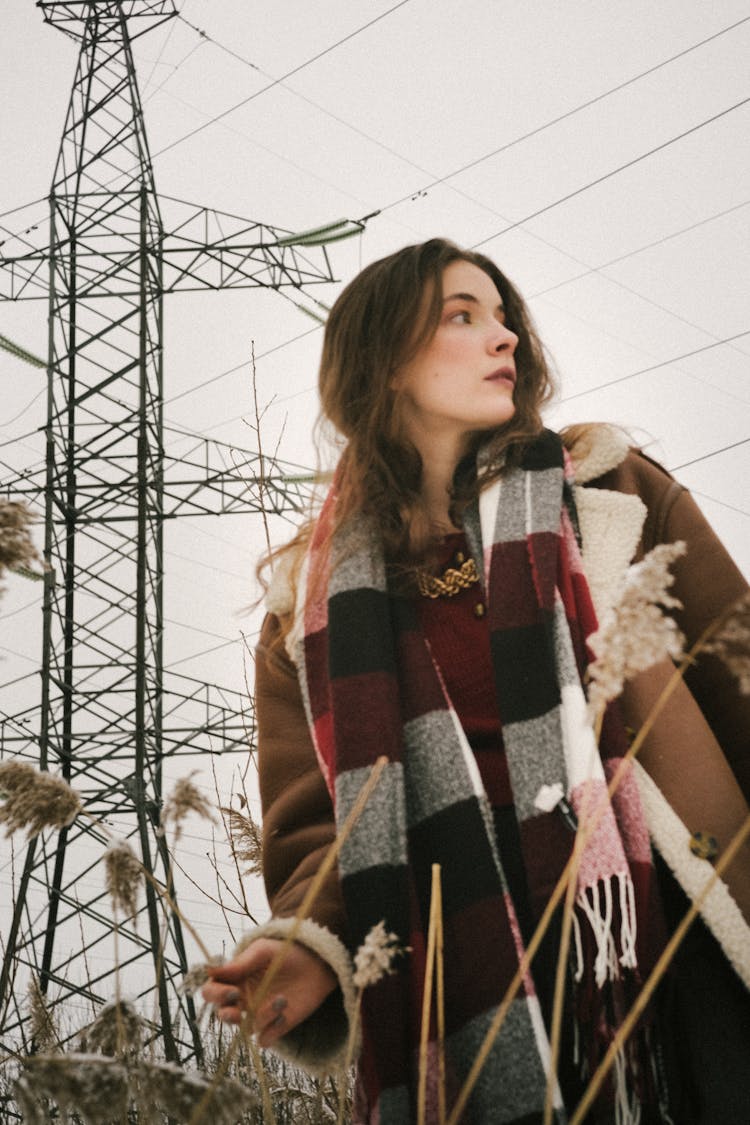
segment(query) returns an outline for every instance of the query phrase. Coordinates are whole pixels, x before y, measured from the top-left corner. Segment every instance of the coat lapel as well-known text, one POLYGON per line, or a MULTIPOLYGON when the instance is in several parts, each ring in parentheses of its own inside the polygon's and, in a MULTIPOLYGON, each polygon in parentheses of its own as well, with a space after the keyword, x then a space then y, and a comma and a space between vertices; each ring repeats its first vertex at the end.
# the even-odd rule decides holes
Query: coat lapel
POLYGON ((582 561, 599 623, 620 596, 627 569, 637 550, 646 514, 646 506, 639 497, 604 489, 575 486, 575 497, 582 542, 582 561))

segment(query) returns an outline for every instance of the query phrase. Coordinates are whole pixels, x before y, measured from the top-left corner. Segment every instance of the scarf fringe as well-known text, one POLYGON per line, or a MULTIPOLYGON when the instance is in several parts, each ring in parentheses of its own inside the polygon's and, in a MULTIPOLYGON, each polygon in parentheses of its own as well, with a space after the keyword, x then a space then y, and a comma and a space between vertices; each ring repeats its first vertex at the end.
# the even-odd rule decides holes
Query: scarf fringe
POLYGON ((616 1053, 612 1072, 614 1089, 615 1125, 640 1125, 642 1112, 640 1100, 633 1090, 629 1090, 628 1077, 628 1066, 625 1052, 627 1044, 616 1053))
POLYGON ((614 875, 619 901, 619 941, 615 941, 613 930, 614 919, 612 879, 603 880, 590 887, 584 888, 576 898, 576 910, 573 915, 574 955, 574 976, 576 983, 580 983, 585 969, 585 962, 578 910, 587 920, 595 940, 596 954, 594 965, 594 975, 597 986, 601 988, 607 980, 619 979, 621 967, 632 969, 637 967, 635 943, 637 932, 635 891, 630 874, 621 872, 614 875))

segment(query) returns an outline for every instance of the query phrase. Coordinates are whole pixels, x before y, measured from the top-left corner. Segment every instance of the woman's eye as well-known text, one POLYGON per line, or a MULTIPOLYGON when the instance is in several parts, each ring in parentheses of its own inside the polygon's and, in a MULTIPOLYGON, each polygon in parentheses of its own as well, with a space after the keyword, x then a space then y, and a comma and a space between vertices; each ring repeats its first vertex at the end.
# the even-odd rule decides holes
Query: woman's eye
POLYGON ((468 324, 471 323, 471 313, 467 310, 461 310, 452 314, 449 319, 452 322, 468 324))

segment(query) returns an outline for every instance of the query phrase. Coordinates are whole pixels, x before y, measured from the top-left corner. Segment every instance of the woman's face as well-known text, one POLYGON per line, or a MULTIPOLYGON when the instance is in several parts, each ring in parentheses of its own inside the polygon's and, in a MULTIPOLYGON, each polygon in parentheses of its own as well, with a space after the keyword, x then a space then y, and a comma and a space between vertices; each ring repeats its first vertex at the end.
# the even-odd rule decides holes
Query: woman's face
POLYGON ((515 412, 513 397, 516 379, 514 352, 519 338, 503 324, 505 315, 501 295, 489 275, 472 263, 460 260, 446 266, 442 278, 443 307, 437 330, 411 360, 397 371, 392 382, 393 389, 401 396, 400 411, 408 435, 423 455, 429 443, 449 441, 459 448, 476 432, 493 429, 510 420, 515 412))

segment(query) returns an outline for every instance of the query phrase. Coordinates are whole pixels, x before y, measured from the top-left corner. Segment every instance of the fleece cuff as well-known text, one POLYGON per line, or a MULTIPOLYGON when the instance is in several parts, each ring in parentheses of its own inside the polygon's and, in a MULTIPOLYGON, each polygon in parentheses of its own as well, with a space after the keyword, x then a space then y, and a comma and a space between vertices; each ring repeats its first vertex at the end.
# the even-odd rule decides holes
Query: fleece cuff
MULTIPOLYGON (((708 861, 693 854, 690 849, 691 834, 645 769, 636 761, 634 767, 650 833, 655 846, 691 900, 695 899, 713 873, 713 867, 708 861)), ((745 985, 750 989, 750 928, 725 883, 719 878, 705 898, 700 913, 722 948, 728 960, 745 985)))
MULTIPOLYGON (((326 928, 306 918, 301 923, 294 940, 309 949, 327 963, 338 979, 339 988, 334 990, 314 1013, 274 1043, 272 1050, 314 1075, 324 1076, 343 1067, 351 1024, 356 1018, 356 991, 353 981, 353 972, 350 954, 338 937, 326 928)), ((295 918, 273 918, 242 937, 235 951, 235 956, 258 938, 284 940, 294 925, 295 918)))

